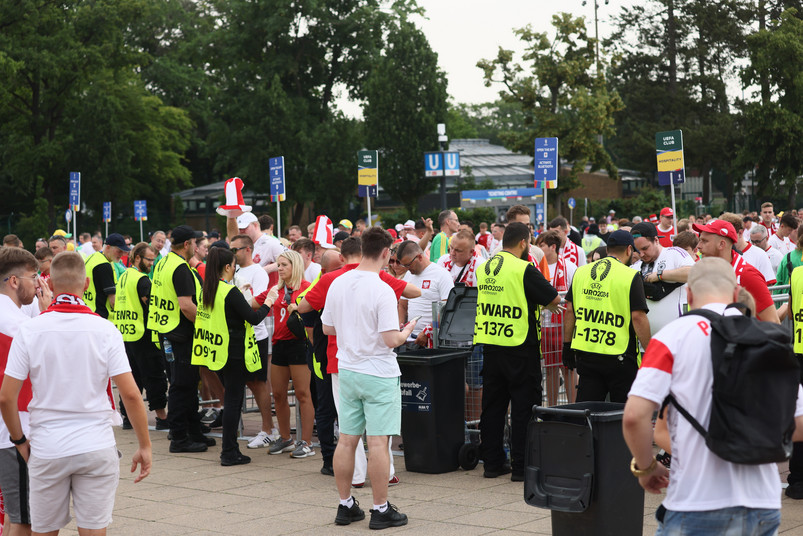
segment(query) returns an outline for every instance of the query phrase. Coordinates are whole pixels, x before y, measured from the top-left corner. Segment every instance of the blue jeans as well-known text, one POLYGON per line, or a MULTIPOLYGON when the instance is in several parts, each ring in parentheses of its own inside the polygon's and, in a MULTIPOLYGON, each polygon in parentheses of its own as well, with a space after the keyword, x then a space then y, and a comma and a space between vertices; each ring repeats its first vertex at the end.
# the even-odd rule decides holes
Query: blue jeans
POLYGON ((772 536, 777 534, 781 519, 781 510, 769 509, 755 509, 743 507, 733 507, 717 510, 688 512, 666 511, 663 522, 659 524, 656 536, 707 536, 711 535, 726 536, 772 536))

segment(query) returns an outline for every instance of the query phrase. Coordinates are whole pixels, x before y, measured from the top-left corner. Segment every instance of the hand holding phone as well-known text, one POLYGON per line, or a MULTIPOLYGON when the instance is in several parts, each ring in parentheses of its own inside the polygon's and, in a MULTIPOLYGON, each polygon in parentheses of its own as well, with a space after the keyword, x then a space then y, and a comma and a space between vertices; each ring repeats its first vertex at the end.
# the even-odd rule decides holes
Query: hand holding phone
POLYGON ((422 317, 423 316, 419 315, 409 320, 407 324, 405 324, 405 328, 408 326, 412 325, 414 327, 422 317))

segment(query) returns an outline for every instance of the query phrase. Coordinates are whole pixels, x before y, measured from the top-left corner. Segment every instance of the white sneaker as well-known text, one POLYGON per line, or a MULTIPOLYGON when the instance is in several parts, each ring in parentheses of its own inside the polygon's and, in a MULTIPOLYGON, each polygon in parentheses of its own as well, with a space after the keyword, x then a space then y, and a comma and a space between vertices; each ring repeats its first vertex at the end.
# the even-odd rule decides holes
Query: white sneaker
POLYGON ((303 458, 315 455, 315 452, 309 444, 305 441, 300 441, 296 443, 296 448, 291 454, 291 458, 303 458))
POLYGON ((267 435, 271 443, 281 438, 281 436, 277 428, 272 428, 271 433, 267 435))
POLYGON ((272 440, 270 438, 269 434, 263 431, 260 431, 257 436, 256 436, 248 443, 247 448, 252 449, 267 447, 271 444, 272 440))

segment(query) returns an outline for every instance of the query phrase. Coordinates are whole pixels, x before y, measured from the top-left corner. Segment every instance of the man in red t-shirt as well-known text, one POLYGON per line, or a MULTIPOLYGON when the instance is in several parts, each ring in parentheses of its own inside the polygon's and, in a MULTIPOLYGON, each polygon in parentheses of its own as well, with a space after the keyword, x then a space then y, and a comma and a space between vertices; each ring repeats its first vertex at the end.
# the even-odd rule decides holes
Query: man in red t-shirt
MULTIPOLYGON (((315 358, 320 365, 320 371, 317 367, 313 372, 316 382, 318 401, 316 412, 316 421, 323 459, 322 473, 333 477, 332 458, 334 450, 333 422, 336 416, 336 405, 333 392, 332 382, 337 379, 331 376, 338 373, 337 340, 335 336, 324 335, 318 318, 314 331, 313 342, 315 358)), ((358 266, 362 257, 360 238, 353 236, 343 240, 341 247, 341 255, 345 264, 342 268, 322 275, 306 292, 299 303, 297 311, 302 314, 322 310, 325 304, 329 287, 336 278, 358 266)), ((394 277, 383 271, 380 276, 393 290, 398 300, 402 296, 410 299, 419 297, 422 293, 419 288, 394 277)), ((363 487, 367 466, 363 449, 357 449, 356 454, 353 484, 363 487)), ((391 482, 398 482, 393 472, 392 456, 391 459, 391 482)))
POLYGON ((757 319, 780 323, 772 298, 767 287, 766 281, 759 271, 749 264, 737 253, 732 249, 737 240, 736 232, 732 224, 723 220, 714 220, 706 225, 693 224, 693 229, 700 233, 698 248, 703 257, 719 257, 727 261, 732 265, 738 284, 746 289, 753 297, 756 303, 757 319))
POLYGON ((674 213, 671 207, 665 207, 660 212, 660 220, 656 227, 658 232, 658 240, 662 247, 668 248, 673 246, 673 235, 675 234, 673 225, 674 213))

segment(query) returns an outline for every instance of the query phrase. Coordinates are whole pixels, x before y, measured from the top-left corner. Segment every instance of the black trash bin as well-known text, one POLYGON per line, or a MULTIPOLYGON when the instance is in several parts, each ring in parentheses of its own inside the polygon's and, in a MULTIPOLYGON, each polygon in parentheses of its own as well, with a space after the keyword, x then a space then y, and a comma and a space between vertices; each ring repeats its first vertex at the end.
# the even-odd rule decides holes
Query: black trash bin
POLYGON ((602 536, 606 535, 627 536, 641 536, 643 529, 644 505, 644 491, 629 470, 631 455, 623 438, 622 425, 624 403, 584 402, 548 408, 534 406, 532 419, 528 426, 524 494, 526 504, 551 510, 552 532, 554 536, 602 536))
POLYGON ((406 471, 436 474, 453 471, 458 468, 460 450, 465 441, 465 364, 471 353, 476 309, 477 288, 455 287, 450 293, 442 312, 438 338, 440 348, 416 350, 400 353, 397 358, 401 371, 402 409, 402 433, 406 471))

